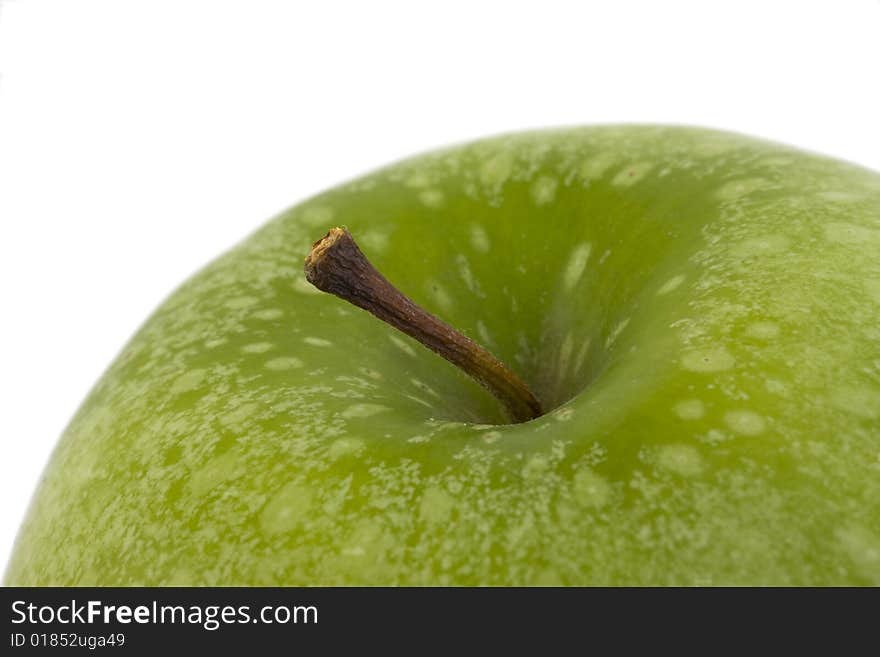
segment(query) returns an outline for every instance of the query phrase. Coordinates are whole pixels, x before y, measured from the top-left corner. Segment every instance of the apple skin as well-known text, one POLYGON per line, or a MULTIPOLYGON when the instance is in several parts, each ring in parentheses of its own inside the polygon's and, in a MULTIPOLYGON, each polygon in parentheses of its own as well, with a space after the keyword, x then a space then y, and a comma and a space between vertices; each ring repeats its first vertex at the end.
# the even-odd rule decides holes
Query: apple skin
POLYGON ((600 126, 507 135, 413 158, 326 192, 284 213, 189 280, 146 322, 91 392, 54 451, 17 540, 5 582, 20 585, 880 585, 880 175, 850 164, 734 134, 684 127, 600 126), (417 301, 510 363, 552 411, 529 423, 507 426, 495 400, 451 365, 367 314, 309 287, 301 263, 311 244, 334 225, 346 225, 381 272, 417 301))

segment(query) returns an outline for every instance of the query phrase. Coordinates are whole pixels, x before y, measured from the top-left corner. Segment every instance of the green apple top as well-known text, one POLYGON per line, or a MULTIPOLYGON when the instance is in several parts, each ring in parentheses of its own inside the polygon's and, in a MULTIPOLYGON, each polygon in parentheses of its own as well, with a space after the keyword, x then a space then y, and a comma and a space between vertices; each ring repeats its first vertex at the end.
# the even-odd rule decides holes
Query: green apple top
POLYGON ((283 214, 189 280, 147 321, 90 393, 52 455, 21 531, 5 577, 8 584, 209 584, 224 585, 371 584, 880 584, 880 175, 846 163, 733 134, 679 127, 607 126, 509 135, 420 156, 330 190, 283 214), (502 405, 472 379, 418 343, 343 301, 317 291, 303 278, 302 261, 313 241, 337 225, 346 225, 378 270, 414 301, 499 357, 533 391, 546 414, 510 425, 502 405))

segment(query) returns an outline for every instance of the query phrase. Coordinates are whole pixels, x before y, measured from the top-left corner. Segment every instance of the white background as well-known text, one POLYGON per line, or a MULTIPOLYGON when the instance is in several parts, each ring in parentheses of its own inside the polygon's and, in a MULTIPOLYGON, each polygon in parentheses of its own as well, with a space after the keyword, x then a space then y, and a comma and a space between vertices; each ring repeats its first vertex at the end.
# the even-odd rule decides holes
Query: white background
POLYGON ((189 274, 290 204, 380 164, 432 147, 518 128, 601 122, 652 121, 718 126, 796 144, 880 169, 880 2, 876 0, 647 1, 417 2, 114 0, 0 0, 0 387, 0 568, 6 563, 18 525, 54 443, 92 384, 151 310, 189 274))

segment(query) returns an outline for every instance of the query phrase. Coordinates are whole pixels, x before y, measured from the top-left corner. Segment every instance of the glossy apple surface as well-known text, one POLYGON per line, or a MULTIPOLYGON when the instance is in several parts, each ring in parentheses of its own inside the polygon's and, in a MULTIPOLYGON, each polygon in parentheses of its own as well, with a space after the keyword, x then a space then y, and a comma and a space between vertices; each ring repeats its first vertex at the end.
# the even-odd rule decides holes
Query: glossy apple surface
POLYGON ((95 387, 56 447, 21 531, 5 578, 9 584, 285 584, 880 584, 880 175, 845 163, 728 133, 672 127, 610 126, 503 136, 410 159, 320 195, 275 219, 187 282, 149 319, 95 387), (308 286, 301 265, 310 245, 334 225, 347 225, 373 263, 408 295, 491 350, 518 372, 552 411, 529 423, 505 426, 496 400, 451 365, 359 310, 308 286))

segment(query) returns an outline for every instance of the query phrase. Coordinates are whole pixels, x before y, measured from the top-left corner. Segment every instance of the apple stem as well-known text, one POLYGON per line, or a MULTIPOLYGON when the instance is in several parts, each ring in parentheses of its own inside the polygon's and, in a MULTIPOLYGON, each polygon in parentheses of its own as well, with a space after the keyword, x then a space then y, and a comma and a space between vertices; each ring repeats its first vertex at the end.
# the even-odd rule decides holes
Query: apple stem
POLYGON ((414 339, 460 368, 486 388, 503 404, 514 423, 524 422, 543 415, 541 404, 521 379, 510 369, 488 351, 416 304, 397 289, 368 261, 348 231, 343 228, 332 228, 323 239, 316 241, 305 261, 304 271, 307 280, 319 290, 332 294, 365 310, 414 339))

